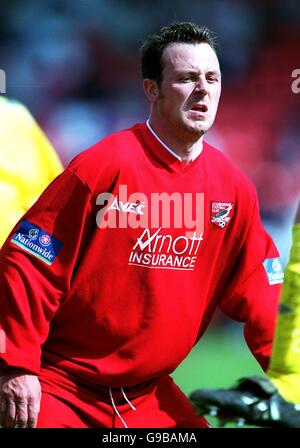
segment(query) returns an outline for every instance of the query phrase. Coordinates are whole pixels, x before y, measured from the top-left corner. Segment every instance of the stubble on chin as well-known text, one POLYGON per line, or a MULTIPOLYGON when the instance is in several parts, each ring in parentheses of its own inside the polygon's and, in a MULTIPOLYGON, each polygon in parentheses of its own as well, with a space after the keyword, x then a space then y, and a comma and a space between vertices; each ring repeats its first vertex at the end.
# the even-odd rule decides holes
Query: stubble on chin
POLYGON ((200 138, 206 133, 210 126, 193 124, 189 123, 186 123, 184 127, 185 127, 186 132, 191 136, 194 141, 196 141, 200 138))

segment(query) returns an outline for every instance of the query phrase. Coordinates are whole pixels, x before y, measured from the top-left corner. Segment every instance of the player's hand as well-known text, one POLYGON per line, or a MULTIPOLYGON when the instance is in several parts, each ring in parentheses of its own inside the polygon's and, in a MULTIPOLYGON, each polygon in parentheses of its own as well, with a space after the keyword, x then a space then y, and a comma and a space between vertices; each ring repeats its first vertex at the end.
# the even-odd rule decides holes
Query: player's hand
POLYGON ((0 376, 0 415, 1 419, 0 423, 3 428, 13 428, 18 427, 23 428, 27 427, 32 428, 36 427, 37 419, 40 407, 41 391, 41 387, 38 379, 36 375, 26 374, 9 374, 0 376))

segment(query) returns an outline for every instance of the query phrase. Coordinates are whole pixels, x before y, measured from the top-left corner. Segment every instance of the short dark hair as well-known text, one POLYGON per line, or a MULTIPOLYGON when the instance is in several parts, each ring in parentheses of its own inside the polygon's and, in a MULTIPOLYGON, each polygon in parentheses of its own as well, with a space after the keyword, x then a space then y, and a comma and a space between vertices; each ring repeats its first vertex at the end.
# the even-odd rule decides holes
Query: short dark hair
POLYGON ((140 62, 143 79, 148 78, 154 80, 160 83, 162 79, 163 66, 162 61, 163 50, 171 43, 186 43, 190 44, 207 43, 216 53, 216 36, 205 26, 201 27, 191 22, 174 22, 169 25, 162 27, 157 34, 149 35, 144 41, 140 50, 140 62))

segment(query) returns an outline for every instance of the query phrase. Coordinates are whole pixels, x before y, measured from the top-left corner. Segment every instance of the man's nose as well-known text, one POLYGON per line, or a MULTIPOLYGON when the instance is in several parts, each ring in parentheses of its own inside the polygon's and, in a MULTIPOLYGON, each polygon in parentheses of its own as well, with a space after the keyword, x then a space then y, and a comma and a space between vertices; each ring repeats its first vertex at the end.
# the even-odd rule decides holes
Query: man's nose
POLYGON ((208 84, 206 79, 204 78, 206 77, 200 77, 197 81, 195 85, 195 89, 193 90, 198 93, 204 95, 208 93, 208 84))

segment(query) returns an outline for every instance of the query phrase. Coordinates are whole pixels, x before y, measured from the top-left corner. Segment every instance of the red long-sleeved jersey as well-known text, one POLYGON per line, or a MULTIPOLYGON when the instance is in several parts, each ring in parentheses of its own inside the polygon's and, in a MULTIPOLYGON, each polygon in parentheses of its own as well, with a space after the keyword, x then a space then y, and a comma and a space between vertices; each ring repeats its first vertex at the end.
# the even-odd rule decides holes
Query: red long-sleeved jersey
POLYGON ((41 362, 76 375, 86 382, 117 387, 134 385, 174 370, 187 355, 206 328, 217 306, 234 319, 245 322, 245 336, 250 349, 265 369, 270 354, 281 276, 277 249, 261 225, 255 191, 250 181, 238 171, 224 155, 204 142, 203 152, 191 163, 186 164, 177 159, 164 148, 143 123, 110 136, 76 157, 66 170, 50 185, 14 229, 2 249, 0 261, 0 326, 6 334, 6 352, 0 355, 2 367, 19 367, 38 374, 41 362))

